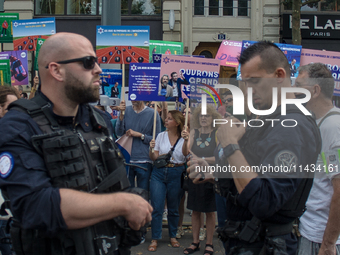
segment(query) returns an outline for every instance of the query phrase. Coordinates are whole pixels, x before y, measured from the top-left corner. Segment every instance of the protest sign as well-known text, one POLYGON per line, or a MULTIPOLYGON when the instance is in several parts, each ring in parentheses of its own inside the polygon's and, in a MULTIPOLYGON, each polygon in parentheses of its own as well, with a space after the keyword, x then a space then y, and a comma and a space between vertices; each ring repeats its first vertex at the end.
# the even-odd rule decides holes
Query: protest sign
MULTIPOLYGON (((286 57, 289 63, 290 67, 291 74, 291 78, 296 78, 298 75, 298 67, 300 66, 300 62, 302 47, 301 45, 283 44, 279 43, 275 43, 282 51, 286 57)), ((247 48, 251 45, 255 43, 257 43, 257 41, 251 41, 243 40, 242 43, 242 51, 247 48)), ((237 76, 237 80, 241 80, 241 76, 240 65, 238 68, 237 76)))
POLYGON ((0 85, 3 86, 11 86, 11 82, 10 67, 10 60, 8 59, 3 59, 1 60, 0 61, 0 85))
POLYGON ((97 26, 96 33, 96 51, 99 63, 108 64, 124 64, 135 63, 149 63, 149 26, 97 26))
POLYGON ((319 62, 327 65, 328 69, 332 72, 332 75, 335 80, 335 84, 334 93, 335 96, 340 96, 340 54, 339 52, 327 51, 316 50, 306 49, 302 49, 301 60, 301 66, 306 65, 310 63, 314 63, 319 62))
MULTIPOLYGON (((211 90, 208 86, 214 87, 218 82, 219 72, 219 60, 202 58, 187 57, 183 56, 167 55, 162 55, 161 69, 160 74, 160 78, 164 75, 168 75, 170 79, 169 84, 175 92, 176 86, 172 84, 171 78, 172 74, 176 73, 178 78, 177 81, 177 88, 179 88, 181 95, 178 95, 180 102, 182 98, 186 98, 195 99, 197 103, 201 103, 201 94, 209 92, 209 94, 211 90)), ((170 97, 166 96, 166 100, 174 100, 171 98, 177 96, 173 94, 172 96, 170 94, 170 97)), ((208 101, 210 103, 214 101, 216 96, 212 96, 208 101)))
POLYGON ((231 41, 225 40, 221 43, 215 58, 220 60, 220 65, 224 66, 237 67, 238 65, 238 61, 237 57, 240 55, 242 46, 242 42, 238 41, 231 41))
POLYGON ((160 82, 159 74, 160 72, 160 64, 149 63, 143 64, 138 63, 130 64, 129 89, 129 100, 146 101, 165 101, 165 97, 158 95, 159 90, 158 90, 160 82))
POLYGON ((150 44, 149 51, 149 61, 150 63, 153 62, 153 54, 157 54, 176 55, 182 55, 183 53, 183 44, 184 43, 180 42, 162 41, 150 40, 149 46, 150 44))
POLYGON ((27 52, 28 51, 25 50, 21 51, 15 51, 1 52, 0 55, 0 59, 8 59, 10 62, 11 85, 28 85, 28 61, 27 52))
POLYGON ((46 39, 38 38, 37 41, 36 51, 34 63, 34 70, 38 70, 37 71, 39 70, 38 65, 38 60, 40 49, 43 44, 45 40, 46 39))
POLYGON ((39 38, 47 39, 51 35, 55 34, 56 32, 55 22, 55 18, 38 18, 40 19, 18 20, 13 21, 13 26, 14 50, 20 50, 35 51, 36 49, 38 37, 39 38))
POLYGON ((112 98, 116 98, 119 99, 120 97, 121 90, 122 84, 122 70, 118 69, 102 69, 102 73, 100 74, 101 82, 102 80, 101 87, 102 89, 101 94, 112 98))
POLYGON ((19 14, 17 13, 0 13, 0 20, 1 28, 0 26, 1 31, 0 38, 0 43, 12 43, 13 41, 13 32, 12 21, 14 20, 18 20, 19 18, 19 14))

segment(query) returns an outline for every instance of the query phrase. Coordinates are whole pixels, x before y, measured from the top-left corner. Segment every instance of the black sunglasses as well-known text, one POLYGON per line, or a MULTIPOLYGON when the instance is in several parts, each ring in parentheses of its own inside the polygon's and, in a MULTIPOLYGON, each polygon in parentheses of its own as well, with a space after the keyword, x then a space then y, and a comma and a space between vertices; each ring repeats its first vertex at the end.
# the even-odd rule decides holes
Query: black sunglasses
MULTIPOLYGON (((80 58, 79 58, 67 60, 61 61, 56 62, 56 63, 61 64, 65 64, 77 62, 82 62, 85 69, 89 70, 93 69, 98 60, 96 57, 92 56, 88 56, 80 58)), ((50 63, 44 68, 48 69, 50 63)))
POLYGON ((226 101, 231 102, 233 101, 233 98, 230 98, 226 99, 226 101))

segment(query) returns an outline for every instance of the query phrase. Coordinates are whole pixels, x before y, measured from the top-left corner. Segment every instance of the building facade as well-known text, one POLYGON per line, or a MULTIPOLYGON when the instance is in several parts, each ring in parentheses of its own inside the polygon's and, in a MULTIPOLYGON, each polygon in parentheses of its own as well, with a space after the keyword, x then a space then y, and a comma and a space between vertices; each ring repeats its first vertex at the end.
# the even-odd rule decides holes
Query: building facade
MULTIPOLYGON (((280 7, 279 0, 258 0, 254 1, 246 0, 165 0, 163 4, 163 40, 172 41, 181 41, 184 45, 184 54, 203 55, 206 57, 214 58, 222 40, 231 40, 235 41, 250 40, 267 40, 275 42, 279 42, 280 38, 280 7), (174 19, 174 25, 172 30, 170 24, 174 19)), ((221 67, 220 77, 229 77, 235 74, 234 68, 221 67)))
MULTIPOLYGON (((203 55, 208 58, 214 58, 222 40, 240 41, 245 40, 267 40, 275 42, 280 42, 280 7, 279 0, 170 0, 121 0, 121 25, 150 25, 150 39, 183 42, 185 55, 203 55)), ((102 0, 7 0, 4 4, 4 12, 18 12, 21 19, 27 19, 45 17, 56 17, 57 32, 74 32, 85 35, 95 46, 95 27, 101 24, 102 6, 102 0)), ((235 68, 221 67, 220 77, 229 77, 235 75, 235 68)), ((12 50, 11 45, 4 46, 4 50, 12 50)))

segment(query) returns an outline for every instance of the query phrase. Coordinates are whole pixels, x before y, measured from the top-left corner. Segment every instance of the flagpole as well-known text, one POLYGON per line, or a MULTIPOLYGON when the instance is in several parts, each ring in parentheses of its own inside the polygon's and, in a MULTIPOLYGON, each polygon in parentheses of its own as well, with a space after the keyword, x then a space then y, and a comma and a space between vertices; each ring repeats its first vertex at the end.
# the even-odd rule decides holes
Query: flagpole
MULTIPOLYGON (((153 138, 155 141, 156 132, 156 128, 157 112, 157 102, 155 102, 154 112, 154 116, 153 129, 153 138)), ((152 148, 152 153, 154 152, 154 148, 152 148)))
MULTIPOLYGON (((121 96, 121 101, 125 100, 125 63, 122 63, 122 81, 121 96)), ((122 111, 121 114, 124 115, 125 113, 125 111, 122 111)))
POLYGON ((189 102, 189 98, 187 98, 186 103, 186 110, 185 108, 186 113, 185 118, 185 128, 189 127, 188 126, 188 114, 189 102))

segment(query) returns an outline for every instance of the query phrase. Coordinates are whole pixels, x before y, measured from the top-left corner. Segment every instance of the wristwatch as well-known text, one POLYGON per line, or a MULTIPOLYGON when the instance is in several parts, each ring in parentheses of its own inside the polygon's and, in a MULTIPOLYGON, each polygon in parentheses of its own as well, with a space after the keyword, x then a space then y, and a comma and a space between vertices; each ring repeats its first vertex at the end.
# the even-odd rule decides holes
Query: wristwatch
POLYGON ((144 142, 145 136, 143 133, 140 138, 141 138, 142 142, 143 140, 144 142))
POLYGON ((233 153, 237 150, 240 150, 240 148, 238 144, 229 144, 229 145, 223 148, 223 157, 226 158, 227 158, 233 154, 235 154, 233 153))

